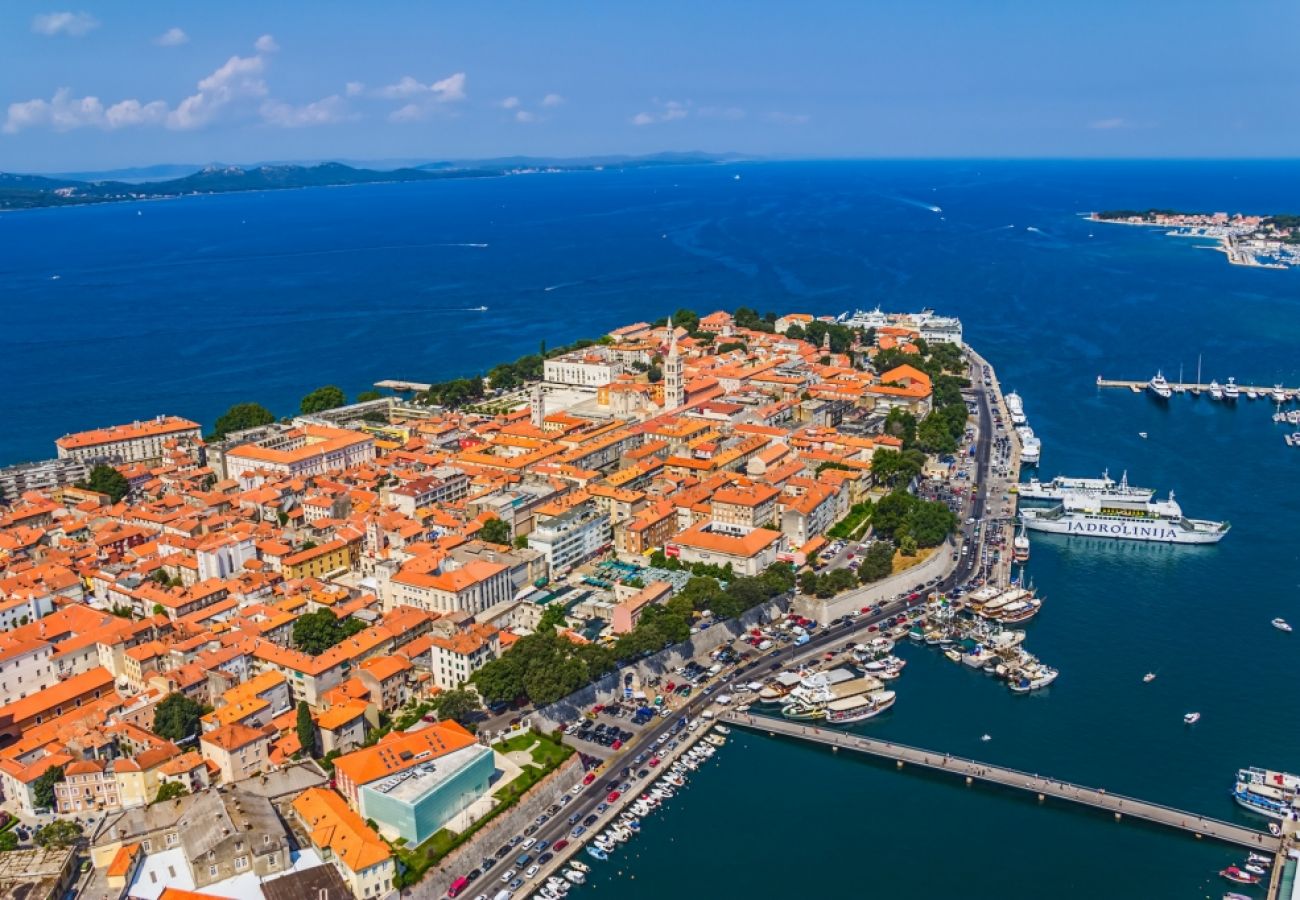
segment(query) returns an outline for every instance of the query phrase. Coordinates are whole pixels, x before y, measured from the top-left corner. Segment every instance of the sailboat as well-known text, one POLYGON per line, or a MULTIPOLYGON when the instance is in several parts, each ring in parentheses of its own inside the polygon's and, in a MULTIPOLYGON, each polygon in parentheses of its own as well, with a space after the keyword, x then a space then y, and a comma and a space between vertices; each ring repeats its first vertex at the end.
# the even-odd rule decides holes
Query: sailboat
POLYGON ((1200 354, 1198 354, 1198 362, 1196 383, 1192 391, 1193 395, 1198 396, 1200 395, 1201 374, 1201 364, 1202 358, 1200 354))

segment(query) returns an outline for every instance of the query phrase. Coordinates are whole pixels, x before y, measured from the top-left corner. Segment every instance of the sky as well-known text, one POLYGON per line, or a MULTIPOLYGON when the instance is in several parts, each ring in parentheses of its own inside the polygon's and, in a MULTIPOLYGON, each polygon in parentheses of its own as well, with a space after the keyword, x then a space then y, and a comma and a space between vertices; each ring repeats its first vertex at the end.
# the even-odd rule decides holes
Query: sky
POLYGON ((512 155, 574 156, 695 150, 779 157, 1291 157, 1300 152, 1300 68, 1293 64, 1300 36, 1300 2, 1276 0, 1239 4, 1194 0, 909 2, 863 0, 658 2, 342 2, 338 0, 200 3, 6 0, 0 7, 0 172, 88 171, 166 163, 477 158, 512 155))

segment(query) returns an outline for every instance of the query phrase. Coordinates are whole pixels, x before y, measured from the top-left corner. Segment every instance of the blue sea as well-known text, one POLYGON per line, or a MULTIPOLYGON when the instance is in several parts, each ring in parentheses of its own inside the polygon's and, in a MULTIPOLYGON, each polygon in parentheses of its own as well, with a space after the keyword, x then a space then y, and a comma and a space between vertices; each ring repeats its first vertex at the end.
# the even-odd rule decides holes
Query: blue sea
MULTIPOLYGON (((1046 601, 1026 645, 1063 674, 1047 692, 1023 698, 922 648, 910 647, 895 709, 862 731, 1174 804, 1200 814, 1251 822, 1227 797, 1235 768, 1249 764, 1300 771, 1300 720, 1296 700, 1300 638, 1270 628, 1274 615, 1300 625, 1300 451, 1286 447, 1265 400, 1230 408, 1183 396, 1163 406, 1125 391, 1098 391, 1095 377, 1193 376, 1200 356, 1205 380, 1300 384, 1300 272, 1235 268, 1203 241, 1166 237, 1157 230, 1089 223, 1079 213, 1094 209, 1163 207, 1269 213, 1300 211, 1300 165, 1280 162, 778 162, 594 172, 236 195, 0 215, 0 265, 5 327, 0 330, 0 463, 52 456, 54 439, 67 431, 170 412, 210 423, 231 403, 254 400, 289 415, 306 392, 330 382, 353 394, 386 377, 424 381, 484 372, 492 363, 685 307, 836 313, 856 307, 911 311, 926 306, 963 318, 967 337, 1021 395, 1043 447, 1043 474, 1129 473, 1132 482, 1174 492, 1190 516, 1230 520, 1234 528, 1219 547, 1184 548, 1036 537, 1027 571, 1046 601), (1180 718, 1195 709, 1204 719, 1191 729, 1180 718)), ((1224 893, 1216 870, 1241 858, 1232 849, 1001 793, 889 769, 750 734, 739 737, 584 890, 623 898, 860 895, 902 898, 1204 898, 1224 893)))

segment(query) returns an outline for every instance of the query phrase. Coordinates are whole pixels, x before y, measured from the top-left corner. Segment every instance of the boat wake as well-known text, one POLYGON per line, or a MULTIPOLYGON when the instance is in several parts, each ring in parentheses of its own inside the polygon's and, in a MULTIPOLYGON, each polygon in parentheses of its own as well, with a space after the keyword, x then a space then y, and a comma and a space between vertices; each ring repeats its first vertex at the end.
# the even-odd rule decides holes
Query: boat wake
POLYGON ((943 211, 940 206, 919 201, 911 198, 899 196, 884 195, 889 199, 937 214, 943 211))

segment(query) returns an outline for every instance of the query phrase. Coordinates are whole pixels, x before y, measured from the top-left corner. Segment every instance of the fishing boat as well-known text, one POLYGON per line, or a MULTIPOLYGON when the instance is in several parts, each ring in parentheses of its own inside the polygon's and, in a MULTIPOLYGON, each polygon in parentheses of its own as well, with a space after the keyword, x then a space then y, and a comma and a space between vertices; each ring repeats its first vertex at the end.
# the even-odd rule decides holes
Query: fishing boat
POLYGON ((1292 627, 1287 621, 1280 617, 1272 619, 1271 623, 1273 627, 1284 632, 1289 632, 1294 631, 1292 627))
POLYGON ((1013 681, 1009 686, 1013 693, 1028 693, 1046 687, 1055 681, 1059 675, 1059 671, 1048 666, 1040 666, 1024 671, 1019 678, 1013 681))
POLYGON ((1235 866, 1230 866, 1219 872, 1221 877, 1238 884, 1256 884, 1260 882, 1260 877, 1245 871, 1235 866))
POLYGON ((1157 676, 1155 673, 1148 672, 1144 675, 1142 679, 1144 683, 1149 683, 1155 680, 1157 676))
POLYGON ((1189 712, 1184 715, 1183 720, 1185 724, 1190 725, 1198 723, 1202 715, 1198 712, 1189 712))

